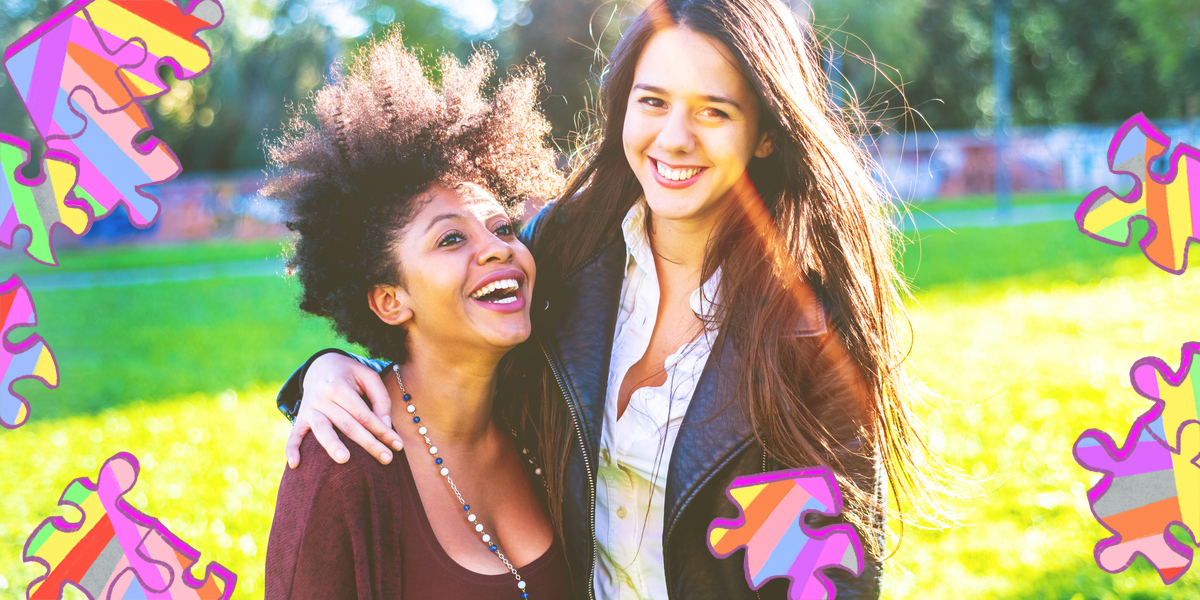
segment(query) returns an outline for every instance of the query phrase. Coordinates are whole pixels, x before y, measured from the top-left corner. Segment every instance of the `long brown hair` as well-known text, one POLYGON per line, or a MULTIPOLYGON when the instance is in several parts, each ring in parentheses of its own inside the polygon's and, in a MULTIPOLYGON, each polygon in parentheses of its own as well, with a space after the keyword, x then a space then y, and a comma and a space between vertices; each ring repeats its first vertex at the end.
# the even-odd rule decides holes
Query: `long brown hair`
MULTIPOLYGON (((655 0, 628 28, 614 50, 602 80, 591 142, 575 154, 576 170, 560 200, 551 208, 533 251, 538 258, 539 284, 557 281, 585 262, 613 234, 643 191, 623 151, 622 131, 637 61, 650 38, 662 27, 682 26, 722 42, 736 58, 762 106, 759 128, 776 134, 776 150, 767 158, 752 158, 742 181, 735 187, 731 213, 711 236, 702 273, 705 279, 722 267, 716 320, 738 358, 736 398, 768 453, 788 467, 828 464, 837 474, 847 502, 846 519, 863 531, 871 552, 881 555, 883 505, 872 480, 852 477, 846 462, 869 466, 881 461, 897 505, 931 509, 939 515, 942 463, 928 454, 909 405, 918 395, 901 368, 908 352, 902 333, 904 283, 895 265, 899 247, 898 234, 886 216, 884 195, 869 173, 870 157, 857 145, 847 118, 859 113, 831 104, 813 32, 777 0, 655 0), (856 431, 831 431, 825 425, 833 413, 849 418, 856 431), (824 322, 830 335, 794 335, 815 317, 824 322), (844 445, 847 435, 863 443, 853 448, 844 445), (841 377, 843 385, 830 386, 830 376, 841 377)), ((551 482, 561 489, 561 447, 572 440, 544 421, 544 446, 551 482)))

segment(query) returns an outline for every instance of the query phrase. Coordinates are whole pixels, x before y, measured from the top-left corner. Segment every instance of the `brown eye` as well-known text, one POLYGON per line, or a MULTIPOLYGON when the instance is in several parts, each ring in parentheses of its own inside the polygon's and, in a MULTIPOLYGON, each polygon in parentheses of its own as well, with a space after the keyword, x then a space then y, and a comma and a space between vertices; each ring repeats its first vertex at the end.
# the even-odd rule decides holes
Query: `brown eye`
POLYGON ((665 106, 665 102, 659 98, 651 97, 643 97, 638 100, 639 103, 652 107, 657 108, 661 108, 665 106))
POLYGON ((440 247, 448 246, 459 243, 465 240, 465 237, 459 232, 453 231, 447 233, 438 241, 437 246, 440 247))

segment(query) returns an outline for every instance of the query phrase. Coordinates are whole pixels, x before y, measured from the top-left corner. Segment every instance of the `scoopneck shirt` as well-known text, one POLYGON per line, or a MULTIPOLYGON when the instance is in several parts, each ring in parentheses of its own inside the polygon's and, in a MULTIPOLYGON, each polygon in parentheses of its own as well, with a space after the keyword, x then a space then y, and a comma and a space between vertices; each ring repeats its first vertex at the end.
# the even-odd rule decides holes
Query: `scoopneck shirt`
POLYGON ((698 338, 682 346, 665 360, 667 378, 663 386, 638 388, 631 396, 625 411, 618 419, 618 395, 628 369, 645 355, 655 326, 660 296, 660 290, 647 230, 648 206, 641 198, 625 216, 621 226, 626 247, 626 268, 612 348, 602 432, 596 496, 595 516, 598 550, 593 584, 598 599, 664 599, 668 597, 663 564, 663 542, 665 491, 668 467, 678 431, 711 351, 718 329, 711 323, 721 274, 720 269, 689 296, 690 308, 708 324, 698 338))

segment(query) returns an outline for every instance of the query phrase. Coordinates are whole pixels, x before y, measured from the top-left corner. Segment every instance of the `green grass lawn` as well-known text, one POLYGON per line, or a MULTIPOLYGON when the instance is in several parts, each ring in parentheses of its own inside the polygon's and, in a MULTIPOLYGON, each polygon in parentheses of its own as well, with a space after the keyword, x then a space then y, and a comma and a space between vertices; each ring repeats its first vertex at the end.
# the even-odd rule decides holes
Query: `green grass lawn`
MULTIPOLYGON (((1096 426, 1122 441, 1134 418, 1150 406, 1129 388, 1128 369, 1136 359, 1151 354, 1177 364, 1181 343, 1200 338, 1200 274, 1170 275, 1153 268, 1136 249, 1116 248, 1086 239, 1068 222, 1005 228, 931 232, 915 236, 903 259, 916 291, 910 304, 914 335, 912 368, 944 397, 920 412, 930 430, 929 444, 963 473, 962 527, 939 531, 907 531, 902 545, 888 567, 885 598, 1178 598, 1200 596, 1200 573, 1166 587, 1142 558, 1127 572, 1109 576, 1095 565, 1091 549, 1107 533, 1090 515, 1084 493, 1095 478, 1072 460, 1071 445, 1083 430, 1096 426)), ((143 463, 139 483, 127 497, 134 506, 160 519, 208 560, 217 560, 239 574, 237 598, 261 597, 263 564, 288 423, 274 410, 274 393, 282 379, 312 351, 336 341, 323 322, 302 316, 295 307, 296 284, 273 277, 37 293, 38 328, 58 356, 62 385, 54 391, 26 381, 17 387, 32 400, 31 421, 19 430, 0 432, 0 455, 6 458, 0 541, 0 598, 20 598, 41 567, 19 562, 24 541, 42 518, 74 512, 54 506, 63 488, 75 477, 93 477, 105 458, 125 449, 143 463)), ((278 244, 209 245, 194 248, 113 248, 61 256, 64 268, 109 268, 235 260, 278 255, 278 244)))

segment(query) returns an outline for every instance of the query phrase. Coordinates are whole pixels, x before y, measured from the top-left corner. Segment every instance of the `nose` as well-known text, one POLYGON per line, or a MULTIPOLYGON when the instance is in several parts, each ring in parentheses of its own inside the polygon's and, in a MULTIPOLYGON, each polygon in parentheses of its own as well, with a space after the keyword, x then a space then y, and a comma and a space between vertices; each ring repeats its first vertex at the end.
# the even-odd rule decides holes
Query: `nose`
POLYGON ((477 256, 478 264, 483 265, 493 262, 504 264, 512 261, 515 257, 515 252, 509 242, 494 234, 489 233, 487 238, 486 244, 477 256))
POLYGON ((674 154, 685 154, 694 150, 695 140, 690 114, 685 109, 672 107, 665 119, 656 139, 656 144, 666 152, 674 154))

